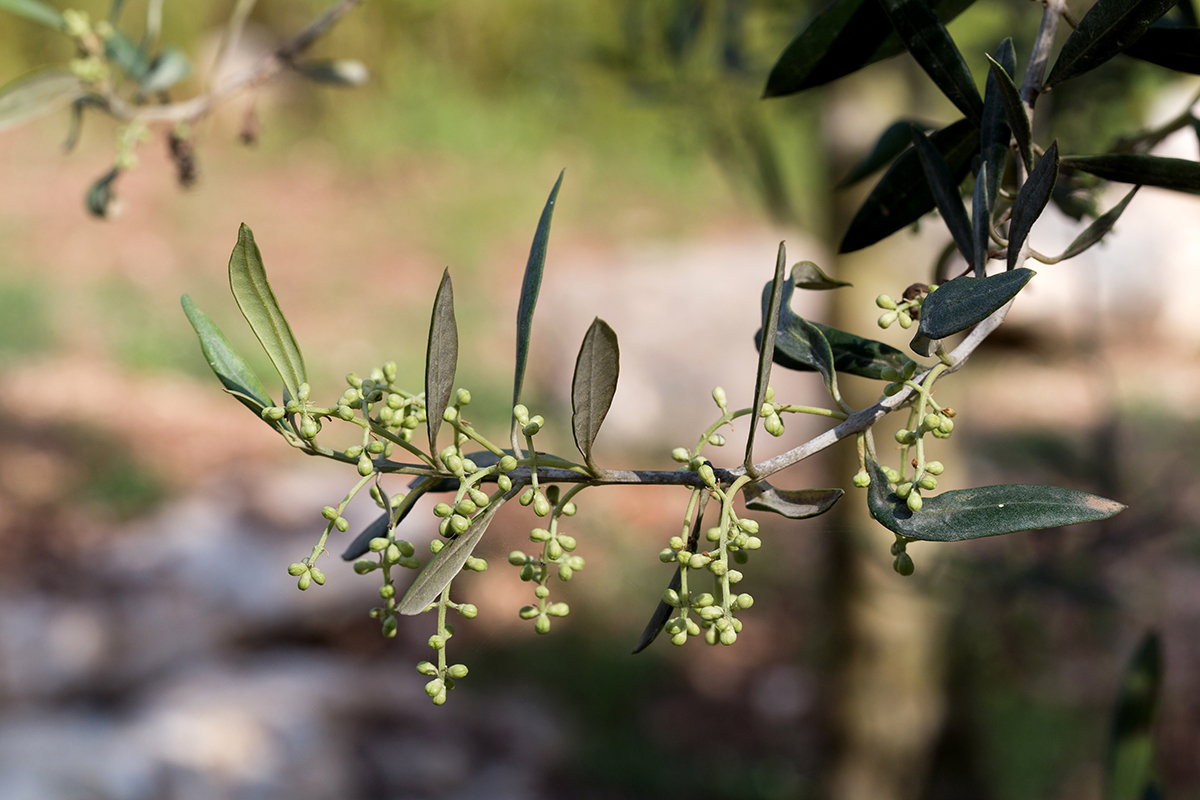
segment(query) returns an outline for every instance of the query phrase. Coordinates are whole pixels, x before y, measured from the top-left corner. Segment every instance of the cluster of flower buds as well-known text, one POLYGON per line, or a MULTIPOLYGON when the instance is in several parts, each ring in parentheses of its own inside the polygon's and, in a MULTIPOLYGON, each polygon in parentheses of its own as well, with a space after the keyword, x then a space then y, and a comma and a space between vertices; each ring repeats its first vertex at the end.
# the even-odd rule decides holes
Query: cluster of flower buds
POLYGON ((926 286, 922 284, 915 284, 905 291, 903 299, 897 301, 886 294, 879 295, 876 299, 876 305, 885 312, 878 318, 878 326, 885 329, 898 321, 902 328, 907 329, 911 327, 914 320, 919 319, 921 306, 925 296, 936 289, 936 285, 926 286))
POLYGON ((584 558, 572 554, 578 545, 575 537, 559 532, 558 524, 561 518, 573 516, 577 509, 572 501, 560 503, 560 488, 556 485, 550 485, 542 496, 555 509, 548 528, 534 527, 530 533, 530 541, 542 545, 541 555, 527 554, 521 551, 512 551, 508 557, 509 564, 519 568, 520 580, 535 583, 534 593, 537 600, 536 604, 522 607, 518 613, 522 620, 534 620, 534 630, 540 634, 547 634, 551 628, 551 617, 566 617, 569 613, 568 603, 549 601, 549 579, 556 574, 560 581, 570 581, 574 574, 585 566, 584 558))
POLYGON ((782 436, 786 429, 779 411, 783 406, 773 402, 775 395, 774 388, 768 385, 764 397, 764 403, 757 413, 764 419, 763 428, 774 437, 782 436))

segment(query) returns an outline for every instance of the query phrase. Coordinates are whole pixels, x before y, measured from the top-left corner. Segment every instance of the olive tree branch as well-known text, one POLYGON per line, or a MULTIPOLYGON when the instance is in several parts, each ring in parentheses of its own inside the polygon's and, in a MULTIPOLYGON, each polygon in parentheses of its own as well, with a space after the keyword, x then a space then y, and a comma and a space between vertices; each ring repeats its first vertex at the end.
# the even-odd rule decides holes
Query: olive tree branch
POLYGON ((363 0, 340 0, 288 42, 262 57, 252 65, 236 73, 207 92, 189 100, 159 105, 137 106, 129 103, 111 91, 106 92, 98 99, 101 106, 112 116, 124 122, 153 123, 166 123, 195 122, 210 113, 215 107, 246 90, 267 82, 288 67, 319 38, 326 33, 347 13, 363 2, 363 0))

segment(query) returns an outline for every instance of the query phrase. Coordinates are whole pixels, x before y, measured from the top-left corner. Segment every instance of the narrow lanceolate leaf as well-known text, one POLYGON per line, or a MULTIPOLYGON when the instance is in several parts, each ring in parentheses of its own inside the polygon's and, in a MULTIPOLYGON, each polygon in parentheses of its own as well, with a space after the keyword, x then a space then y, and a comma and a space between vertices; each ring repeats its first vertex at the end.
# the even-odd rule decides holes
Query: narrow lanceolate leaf
MULTIPOLYGON (((786 252, 784 243, 780 242, 774 276, 768 285, 770 293, 764 311, 762 334, 762 340, 759 345, 759 355, 754 398, 751 407, 753 411, 752 418, 756 423, 759 410, 763 407, 769 382, 778 329, 785 293, 789 301, 793 290, 794 278, 785 279, 786 252)), ((753 463, 753 446, 758 424, 750 424, 748 433, 744 463, 746 470, 751 472, 753 463)))
POLYGON ((871 482, 868 492, 868 507, 872 517, 893 532, 910 539, 925 541, 953 542, 1030 530, 1056 527, 1105 519, 1118 513, 1126 507, 1114 501, 1080 491, 1056 487, 1033 485, 1002 485, 950 491, 935 496, 923 497, 922 509, 915 513, 889 487, 887 477, 876 462, 868 460, 871 482))
POLYGON ((517 318, 517 346, 514 379, 513 406, 518 405, 527 364, 533 316, 540 290, 544 269, 551 223, 557 197, 563 178, 561 171, 543 210, 537 227, 523 279, 517 318))
POLYGON ((988 186, 992 181, 987 162, 985 160, 980 166, 974 187, 972 205, 973 235, 973 258, 968 260, 974 265, 974 273, 977 278, 984 278, 987 264, 991 213, 991 199, 988 186))
MULTIPOLYGON (((661 598, 652 616, 631 653, 637 654, 650 645, 657 637, 672 614, 673 608, 661 598)), ((696 514, 686 546, 687 552, 695 552, 697 543, 699 539, 703 516, 710 494, 708 489, 703 489, 699 498, 696 514)), ((681 566, 677 568, 667 588, 678 592, 681 587, 681 566)))
POLYGON ((829 290, 853 285, 852 283, 835 279, 824 273, 818 265, 810 261, 803 261, 793 265, 791 273, 791 280, 795 288, 810 290, 829 290))
POLYGON ((978 126, 982 115, 982 102, 969 69, 945 27, 930 8, 921 0, 878 0, 909 52, 942 92, 968 119, 978 126))
MULTIPOLYGON (((933 195, 924 177, 924 171, 914 148, 909 148, 896 160, 876 185, 856 213, 840 245, 840 252, 845 253, 865 248, 910 225, 935 207, 933 195)), ((955 181, 962 181, 970 170, 971 160, 979 149, 979 128, 965 118, 932 134, 930 140, 946 162, 955 181)))
POLYGON ((144 96, 151 96, 167 90, 191 74, 191 64, 183 52, 173 47, 167 47, 157 56, 140 82, 139 89, 140 94, 144 96))
POLYGON ((1049 202, 1058 176, 1059 162, 1057 141, 1055 141, 1041 158, 1018 193, 1013 205, 1007 250, 1007 269, 1012 270, 1024 257, 1025 244, 1034 223, 1040 216, 1049 202))
POLYGON ((105 57, 119 68, 125 75, 134 80, 140 82, 150 69, 151 64, 144 50, 119 31, 114 31, 105 41, 105 57))
MULTIPOLYGON (((226 390, 261 417, 262 409, 275 406, 261 381, 228 340, 218 326, 198 308, 187 294, 183 294, 181 300, 182 307, 198 337, 204 357, 226 390)), ((275 428, 281 423, 272 423, 275 428)))
POLYGON ((1098 0, 1084 16, 1064 44, 1054 65, 1045 82, 1047 88, 1091 70, 1112 58, 1138 40, 1151 24, 1168 12, 1179 0, 1098 0))
MULTIPOLYGON (((986 166, 990 179, 987 183, 986 205, 989 212, 994 208, 1001 178, 1004 174, 1007 155, 1012 134, 1009 126, 999 77, 992 73, 989 61, 989 72, 985 86, 983 119, 981 129, 981 164, 986 166)), ((1011 39, 1005 39, 996 51, 996 60, 1010 76, 1015 70, 1015 54, 1011 39)), ((975 238, 979 239, 978 229, 975 238)))
POLYGON ((616 334, 608 324, 597 317, 586 332, 576 362, 572 385, 573 432, 576 444, 589 467, 593 467, 592 448, 597 434, 611 406, 617 387, 619 375, 619 348, 616 334))
MULTIPOLYGON (((835 370, 832 350, 822 331, 809 321, 793 313, 790 308, 793 287, 790 279, 783 284, 783 291, 780 298, 775 351, 777 355, 781 350, 790 360, 820 373, 828 389, 832 392, 835 379, 835 370)), ((764 287, 763 310, 765 328, 770 310, 774 283, 769 283, 764 287)), ((761 353, 763 349, 760 334, 758 344, 761 353)))
POLYGON ((1079 255, 1101 240, 1110 232, 1127 206, 1141 187, 1136 185, 1116 206, 1095 220, 1077 237, 1057 260, 1065 260, 1079 255))
POLYGON ((77 76, 66 70, 50 68, 39 70, 15 79, 0 87, 0 131, 15 127, 37 118, 68 107, 87 94, 87 88, 77 76))
POLYGON ((1136 41, 1123 51, 1124 55, 1177 71, 1192 74, 1200 74, 1200 28, 1193 27, 1183 28, 1165 28, 1151 27, 1136 41))
POLYGON ((513 489, 501 497, 495 499, 479 514, 472 521, 468 529, 452 540, 430 560, 418 575, 400 602, 398 609, 402 615, 414 615, 422 613, 460 572, 473 552, 500 507, 517 492, 523 489, 523 484, 514 484, 513 489))
POLYGON ((747 485, 743 490, 743 497, 747 509, 775 513, 790 519, 805 519, 821 515, 831 509, 844 493, 843 489, 819 489, 789 490, 776 488, 763 480, 747 485))
POLYGON ((912 144, 911 131, 914 127, 926 132, 930 129, 927 125, 911 120, 902 119, 892 124, 882 132, 871 152, 844 178, 837 184, 836 188, 846 188, 864 179, 890 163, 912 144))
POLYGON ((356 87, 364 85, 370 79, 370 72, 366 65, 361 61, 349 59, 338 59, 306 62, 293 65, 293 69, 299 74, 308 79, 315 82, 333 86, 348 87, 356 87))
MULTIPOLYGON (((812 321, 812 326, 819 330, 829 344, 834 357, 834 368, 837 374, 850 374, 877 380, 884 380, 882 371, 890 369, 903 373, 906 365, 913 361, 900 350, 879 341, 865 338, 812 321)), ((797 371, 815 371, 815 368, 789 355, 790 346, 777 335, 774 362, 778 366, 797 371)), ((755 335, 755 347, 761 349, 761 328, 755 335)))
POLYGON ((918 330, 912 345, 918 354, 929 355, 932 351, 932 342, 962 331, 982 321, 1014 298, 1035 273, 1026 267, 982 278, 962 276, 939 286, 923 300, 918 330))
POLYGON ((1200 163, 1188 160, 1139 154, 1112 154, 1089 156, 1070 156, 1062 158, 1062 165, 1091 174, 1110 181, 1161 187, 1191 193, 1200 193, 1200 163))
POLYGON ((1030 121, 1018 89, 1007 67, 988 56, 989 64, 989 77, 995 80, 1008 125, 1028 173, 1033 167, 1032 135, 1030 121))
POLYGON ((1161 644, 1158 635, 1150 631, 1144 637, 1130 663, 1116 695, 1106 762, 1106 800, 1141 800, 1155 796, 1155 747, 1153 727, 1158 715, 1163 677, 1163 660, 1161 644))
POLYGON ((924 172, 926 181, 930 187, 937 207, 953 238, 957 247, 969 264, 975 265, 974 234, 959 192, 958 186, 943 158, 924 133, 914 128, 912 134, 913 143, 924 172))
MULTIPOLYGON (((837 0, 814 17, 789 45, 772 68, 763 97, 783 96, 827 83, 883 59, 903 53, 904 45, 876 0, 837 0)), ((972 4, 973 0, 931 0, 930 5, 940 22, 947 23, 972 4)))
POLYGON ((233 249, 229 263, 229 276, 231 289, 238 306, 278 372, 289 395, 293 398, 297 398, 300 384, 307 382, 306 371, 302 355, 289 325, 280 308, 267 279, 260 252, 250 228, 243 223, 240 227, 237 243, 233 249))
POLYGON ((65 30, 65 23, 60 12, 39 0, 0 0, 0 11, 5 11, 41 24, 56 30, 65 30))
POLYGON ((121 173, 120 169, 114 167, 99 178, 90 186, 85 196, 85 205, 90 213, 94 216, 101 218, 107 217, 115 197, 115 183, 121 173))
POLYGON ((427 346, 425 382, 428 433, 431 454, 438 453, 437 438, 443 416, 452 396, 458 356, 458 335, 454 307, 452 284, 447 267, 444 273, 435 297, 427 346))

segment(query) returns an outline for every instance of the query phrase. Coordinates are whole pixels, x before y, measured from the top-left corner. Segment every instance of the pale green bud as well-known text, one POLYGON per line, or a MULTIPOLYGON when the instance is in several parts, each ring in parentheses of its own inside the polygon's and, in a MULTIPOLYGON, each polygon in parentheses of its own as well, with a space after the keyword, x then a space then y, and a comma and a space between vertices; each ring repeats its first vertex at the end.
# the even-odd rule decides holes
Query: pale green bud
POLYGON ((466 677, 469 671, 465 665, 461 664, 457 664, 450 666, 447 670, 447 674, 452 678, 456 680, 460 680, 466 677))
POLYGON ((409 569, 419 569, 421 566, 420 560, 413 556, 402 557, 398 563, 402 568, 409 569))
POLYGON ((737 522, 737 526, 743 531, 749 534, 755 534, 759 532, 760 527, 758 521, 751 519, 739 519, 737 522))
POLYGON ((727 399, 725 390, 722 387, 718 386, 712 390, 712 398, 719 408, 724 411, 727 406, 727 399))
POLYGON ((720 644, 728 646, 734 644, 737 638, 737 634, 733 629, 727 629, 720 633, 719 638, 720 644))
POLYGON ((467 496, 476 507, 481 508, 485 507, 490 504, 490 497, 485 493, 476 489, 472 488, 468 490, 467 496))
POLYGON ((738 595, 734 602, 735 607, 740 610, 748 609, 753 605, 754 601, 753 597, 750 594, 745 593, 738 595))
POLYGON ((513 407, 513 415, 517 422, 523 426, 529 422, 529 413, 527 407, 522 404, 519 404, 513 407))
POLYGON ((574 569, 568 564, 562 564, 559 566, 558 575, 561 581, 569 581, 573 575, 574 569))
POLYGON ((346 532, 349 527, 349 523, 344 517, 339 517, 334 520, 334 527, 340 532, 346 532))
POLYGON ((421 661, 416 667, 417 672, 422 675, 432 677, 437 675, 438 671, 435 665, 428 661, 421 661))
POLYGON ((690 556, 688 566, 692 569, 703 569, 708 565, 711 559, 705 555, 697 553, 690 556))
POLYGON ((877 307, 887 310, 896 310, 897 305, 893 299, 887 294, 880 294, 875 301, 877 307))
POLYGON ((687 619, 685 622, 687 634, 690 636, 696 636, 700 634, 700 627, 693 619, 687 619))
POLYGON ((393 597, 396 592, 395 586, 391 584, 385 584, 379 588, 379 594, 381 598, 386 599, 393 597))
POLYGON ((443 421, 450 423, 454 423, 458 417, 458 412, 456 408, 452 406, 446 408, 443 414, 443 421))
POLYGON ((549 596, 549 588, 543 585, 539 585, 535 587, 534 594, 539 599, 543 599, 549 596))
POLYGON ((680 447, 676 447, 671 451, 671 456, 674 461, 681 463, 686 463, 690 460, 691 456, 690 452, 686 448, 680 447))
POLYGON ((452 453, 442 459, 446 469, 455 474, 460 474, 463 470, 463 462, 461 458, 455 454, 452 453))
POLYGON ((456 403, 461 406, 467 406, 472 400, 470 390, 459 388, 456 393, 456 403))
POLYGON ((469 557, 465 563, 464 568, 472 571, 479 572, 486 571, 488 565, 485 559, 473 557, 469 557))
POLYGON ((685 545, 683 538, 679 536, 672 536, 669 541, 668 546, 672 549, 676 551, 682 550, 685 545))
POLYGON ((326 578, 323 572, 315 566, 310 568, 309 572, 313 581, 319 585, 324 585, 326 578))
POLYGON ((445 645, 445 637, 435 634, 428 639, 428 647, 436 651, 444 649, 445 645))
POLYGON ((577 571, 581 570, 585 567, 585 562, 583 558, 579 556, 572 556, 566 559, 566 563, 570 566, 572 570, 577 571))
POLYGON ((702 619, 712 621, 724 615, 724 610, 722 607, 715 605, 710 605, 699 609, 699 613, 702 619))
POLYGON ((512 480, 506 475, 500 475, 497 480, 498 487, 504 492, 511 490, 512 486, 512 480))
POLYGON ((551 561, 556 561, 564 554, 561 546, 556 540, 550 540, 546 546, 546 558, 551 561))
POLYGON ((904 445, 910 445, 916 442, 917 437, 914 432, 906 429, 900 429, 894 434, 894 438, 897 443, 904 445))
POLYGON ((307 564, 296 562, 289 565, 288 570, 288 574, 294 577, 298 577, 305 574, 309 568, 307 564))
POLYGON ((877 323, 879 327, 885 329, 887 328, 896 321, 898 315, 896 311, 887 311, 878 318, 877 323))
POLYGON ((785 426, 782 419, 778 414, 774 414, 766 419, 764 423, 764 428, 771 436, 779 437, 783 435, 785 431, 785 426))
POLYGON ((721 528, 715 527, 707 530, 705 534, 706 540, 710 542, 716 542, 720 541, 721 535, 721 528))
POLYGON ((919 493, 914 491, 907 496, 907 504, 909 509, 914 512, 920 511, 923 505, 922 499, 919 493))
POLYGON ((299 576, 297 586, 302 591, 306 590, 309 588, 311 581, 311 576, 309 572, 306 572, 299 576))
MULTIPOLYGON (((466 619, 472 619, 476 618, 478 611, 477 607, 472 604, 461 604, 457 609, 459 614, 466 619)), ((463 677, 461 676, 452 676, 455 677, 463 677)))
POLYGON ((456 534, 462 534, 470 527, 470 521, 467 517, 457 514, 455 514, 449 518, 449 528, 456 534))
POLYGON ((858 488, 867 488, 870 484, 871 481, 870 476, 865 470, 861 470, 852 478, 853 485, 858 488))
POLYGON ((750 536, 744 546, 744 549, 753 551, 761 548, 762 543, 760 538, 755 536, 750 536))
POLYGON ((911 326, 913 321, 911 315, 906 311, 902 311, 898 313, 898 321, 902 329, 909 329, 911 326))
POLYGON ((394 564, 399 562, 402 556, 399 547, 393 543, 386 548, 385 561, 389 564, 394 564))
POLYGON ((306 439, 311 440, 315 438, 319 433, 321 429, 321 424, 316 420, 312 418, 305 418, 301 424, 300 429, 301 436, 306 439))
POLYGON ((711 593, 705 592, 693 597, 690 604, 693 607, 698 609, 710 606, 714 603, 715 599, 711 593))
POLYGON ((551 623, 548 616, 539 616, 535 622, 535 632, 542 635, 549 634, 551 627, 551 623))
POLYGON ((385 449, 385 443, 377 440, 370 443, 367 448, 368 453, 375 455, 379 455, 383 453, 385 449))
POLYGON ((477 506, 470 498, 464 498, 458 502, 455 507, 457 514, 467 517, 469 517, 477 511, 477 506))
POLYGON ((929 491, 936 489, 937 481, 932 475, 925 475, 918 481, 918 485, 921 489, 929 491))
POLYGON ((902 380, 902 376, 901 373, 891 368, 886 368, 881 371, 881 378, 885 380, 894 382, 902 380))
POLYGON ((497 466, 500 472, 505 473, 510 472, 516 469, 518 465, 517 459, 510 455, 504 455, 499 461, 497 466))
POLYGON ((667 548, 661 551, 660 550, 659 558, 662 563, 669 563, 675 560, 675 551, 667 548))
POLYGON ((896 572, 903 576, 909 576, 913 574, 915 567, 911 557, 905 552, 901 552, 895 559, 893 563, 893 567, 896 572))
POLYGON ((944 471, 944 465, 939 461, 931 461, 926 464, 925 471, 931 475, 941 475, 944 471))
POLYGON ((530 605, 528 605, 521 608, 519 612, 520 619, 527 620, 532 619, 540 613, 537 607, 530 605))
POLYGON ((514 566, 523 566, 528 563, 528 557, 520 551, 514 551, 509 552, 508 559, 509 563, 514 566))
POLYGON ((902 499, 906 499, 910 494, 913 488, 911 482, 903 482, 896 487, 896 495, 902 499))
POLYGON ((551 506, 549 502, 544 496, 540 494, 534 498, 533 505, 534 513, 541 518, 547 516, 551 510, 551 506))
POLYGON ((719 560, 711 560, 707 567, 712 574, 719 577, 725 574, 728 570, 727 564, 719 560))
POLYGON ((923 419, 921 424, 922 430, 929 431, 939 428, 942 420, 940 415, 931 413, 926 415, 923 419))
POLYGON ((535 542, 547 542, 551 537, 550 531, 539 528, 533 528, 530 533, 530 539, 535 542))
POLYGON ((520 505, 525 506, 529 506, 534 501, 536 494, 535 490, 533 488, 529 488, 520 496, 519 501, 520 505))
POLYGON ((367 547, 373 552, 380 552, 386 549, 391 544, 390 540, 384 537, 377 537, 370 540, 367 547))
POLYGON ((360 560, 355 562, 354 567, 354 571, 358 574, 362 575, 367 574, 379 568, 379 563, 366 560, 360 560))
POLYGON ((570 552, 575 550, 577 546, 576 538, 568 535, 560 535, 557 537, 559 543, 564 551, 570 552))
POLYGON ((939 426, 939 430, 943 433, 948 435, 954 430, 954 421, 947 417, 943 418, 939 426))
POLYGON ((430 542, 430 551, 435 555, 441 551, 445 547, 446 543, 441 540, 434 540, 430 542))
POLYGON ((398 628, 398 619, 393 615, 388 615, 383 621, 381 630, 382 634, 385 638, 395 638, 398 628))
POLYGON ((716 482, 715 474, 712 467, 708 464, 703 464, 697 471, 701 479, 709 486, 715 486, 716 482))
POLYGON ((680 632, 672 635, 670 640, 673 645, 677 646, 681 646, 686 644, 688 636, 685 632, 680 632))
POLYGON ((539 433, 544 424, 544 420, 540 415, 534 417, 521 428, 525 436, 532 436, 539 433))
POLYGON ((364 454, 359 460, 357 464, 357 471, 360 476, 365 477, 373 473, 374 469, 371 459, 364 454))
POLYGON ((444 684, 442 680, 436 678, 426 684, 424 688, 427 695, 432 698, 444 691, 444 684))
POLYGON ((569 613, 569 607, 567 603, 561 602, 552 604, 547 608, 547 612, 550 616, 559 617, 566 617, 569 613))

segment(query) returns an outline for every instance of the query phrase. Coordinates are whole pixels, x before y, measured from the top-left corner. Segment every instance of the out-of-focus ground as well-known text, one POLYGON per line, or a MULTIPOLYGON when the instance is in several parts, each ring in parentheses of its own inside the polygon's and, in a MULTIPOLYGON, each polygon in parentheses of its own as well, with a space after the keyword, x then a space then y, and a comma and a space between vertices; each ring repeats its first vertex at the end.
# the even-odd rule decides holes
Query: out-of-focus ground
MULTIPOLYGON (((369 617, 377 581, 331 559, 327 584, 300 594, 284 568, 308 552, 324 524, 318 513, 353 483, 349 470, 296 455, 242 407, 218 391, 177 303, 187 291, 265 376, 271 372, 227 292, 225 267, 240 221, 253 226, 276 292, 306 355, 316 397, 336 398, 343 375, 395 359, 412 387, 420 386, 429 306, 443 267, 452 268, 462 341, 459 383, 472 388, 474 420, 504 438, 518 284, 537 216, 559 168, 567 167, 534 334, 527 398, 551 423, 565 452, 570 372, 580 337, 597 314, 621 336, 622 385, 598 446, 602 465, 670 468, 669 449, 690 444, 711 418, 710 388, 721 383, 735 404, 750 401, 759 297, 782 237, 794 261, 808 257, 857 282, 860 331, 873 335, 874 295, 923 279, 943 239, 933 224, 836 263, 818 234, 823 218, 811 186, 794 197, 808 230, 764 222, 756 194, 724 173, 678 107, 593 84, 598 96, 584 105, 569 91, 520 92, 571 40, 522 56, 534 33, 503 40, 508 71, 474 94, 420 61, 421 49, 374 50, 379 34, 360 24, 336 41, 380 73, 359 95, 289 83, 265 97, 260 147, 235 147, 240 109, 218 116, 199 131, 200 185, 178 191, 159 138, 141 148, 142 166, 119 183, 123 215, 105 223, 84 216, 81 194, 111 159, 111 126, 97 120, 74 155, 59 154, 61 115, 0 135, 0 622, 0 798, 387 798, 818 797, 826 773, 830 629, 820 588, 829 564, 818 535, 839 522, 763 520, 765 546, 746 568, 746 586, 758 599, 734 648, 671 647, 664 639, 636 658, 628 655, 671 572, 655 558, 683 515, 684 495, 669 489, 588 491, 571 523, 588 567, 554 592, 573 612, 541 638, 515 612, 533 596, 504 556, 522 546, 534 518, 505 512, 480 547, 491 568, 457 582, 481 615, 460 625, 449 652, 472 670, 442 709, 430 706, 413 665, 428 656, 429 619, 406 619, 389 642, 369 617)), ((1197 298, 1200 200, 1144 189, 1108 244, 1070 263, 1041 269, 1000 334, 945 389, 961 410, 946 484, 1059 483, 1117 498, 1131 508, 1109 522, 956 545, 939 561, 915 544, 916 581, 950 619, 946 720, 919 797, 1099 798, 1110 703, 1129 655, 1146 628, 1162 633, 1167 659, 1158 759, 1170 797, 1199 797, 1200 518, 1197 298)), ((889 67, 822 101, 833 112, 813 130, 847 149, 889 121, 854 104, 889 67)), ((777 393, 795 403, 822 403, 818 380, 776 370, 777 393)), ((1034 228, 1034 246, 1056 253, 1074 237, 1074 223, 1054 215, 1034 228)), ((818 458, 785 474, 787 486, 850 485, 818 458)), ((822 427, 791 419, 783 440, 758 439, 763 455, 793 446, 822 427)), ((421 553, 436 529, 426 503, 404 524, 421 553)), ((1162 152, 1195 159, 1196 139, 1188 130, 1165 142, 1162 152)), ((1171 116, 1187 93, 1168 86, 1148 113, 1171 116)), ((443 30, 471 30, 470 4, 458 3, 443 30)), ((348 513, 353 533, 374 516, 365 496, 348 513)), ((824 297, 804 296, 796 310, 822 319, 824 297)), ((460 44, 483 65, 486 36, 460 44)), ((728 462, 737 463, 742 429, 730 434, 728 462)), ((265 19, 288 31, 305 19, 265 19)))

